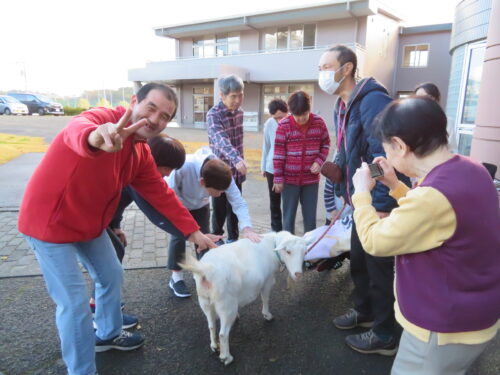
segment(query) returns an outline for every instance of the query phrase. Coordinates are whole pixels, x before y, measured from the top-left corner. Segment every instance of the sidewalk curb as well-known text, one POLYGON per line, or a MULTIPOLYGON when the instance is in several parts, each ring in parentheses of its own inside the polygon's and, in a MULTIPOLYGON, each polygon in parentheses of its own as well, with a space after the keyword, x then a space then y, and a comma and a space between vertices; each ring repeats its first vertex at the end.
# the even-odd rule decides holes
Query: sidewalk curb
MULTIPOLYGON (((19 212, 20 208, 21 207, 0 207, 0 212, 19 212)), ((0 375, 2 375, 1 372, 0 375)))

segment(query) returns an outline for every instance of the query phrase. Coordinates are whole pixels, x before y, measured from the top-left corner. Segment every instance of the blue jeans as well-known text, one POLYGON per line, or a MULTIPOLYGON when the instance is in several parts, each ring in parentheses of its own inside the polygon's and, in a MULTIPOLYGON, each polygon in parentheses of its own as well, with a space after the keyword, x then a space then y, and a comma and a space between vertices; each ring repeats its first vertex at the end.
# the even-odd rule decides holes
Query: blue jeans
POLYGON ((96 374, 95 357, 95 336, 92 323, 92 315, 88 300, 88 293, 85 280, 78 264, 78 260, 85 266, 95 283, 95 295, 96 303, 95 320, 98 328, 96 333, 98 337, 104 340, 113 338, 120 334, 122 326, 122 315, 120 306, 123 277, 123 270, 119 262, 109 236, 104 232, 98 237, 90 241, 60 244, 45 242, 28 236, 24 236, 30 246, 34 251, 41 268, 49 294, 57 306, 56 311, 56 322, 61 342, 62 357, 68 369, 69 375, 92 375, 96 374))

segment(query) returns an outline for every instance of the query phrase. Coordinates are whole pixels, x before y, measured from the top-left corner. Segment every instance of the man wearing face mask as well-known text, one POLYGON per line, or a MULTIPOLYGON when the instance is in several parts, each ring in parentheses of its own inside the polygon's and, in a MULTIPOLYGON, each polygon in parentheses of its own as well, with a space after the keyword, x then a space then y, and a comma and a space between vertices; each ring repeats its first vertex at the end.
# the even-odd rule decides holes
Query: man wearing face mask
MULTIPOLYGON (((337 137, 337 148, 334 160, 340 171, 338 180, 334 182, 336 195, 343 198, 346 203, 351 204, 351 197, 354 192, 352 177, 363 161, 371 163, 374 158, 385 154, 381 143, 372 137, 373 120, 391 100, 386 89, 373 78, 366 78, 356 82, 355 76, 357 61, 355 53, 346 46, 338 45, 325 52, 319 60, 319 85, 323 91, 331 95, 338 95, 334 110, 334 119, 337 137)), ((332 321, 338 329, 347 330, 357 327, 372 327, 368 332, 346 336, 346 342, 352 349, 365 354, 373 353, 385 355, 394 355, 397 351, 397 339, 395 330, 393 281, 394 277, 394 257, 373 257, 365 252, 359 240, 355 225, 353 223, 350 260, 351 274, 354 285, 353 298, 355 307, 332 321)), ((372 192, 373 203, 380 217, 386 216, 398 203, 388 195, 388 189, 378 182, 372 192)))

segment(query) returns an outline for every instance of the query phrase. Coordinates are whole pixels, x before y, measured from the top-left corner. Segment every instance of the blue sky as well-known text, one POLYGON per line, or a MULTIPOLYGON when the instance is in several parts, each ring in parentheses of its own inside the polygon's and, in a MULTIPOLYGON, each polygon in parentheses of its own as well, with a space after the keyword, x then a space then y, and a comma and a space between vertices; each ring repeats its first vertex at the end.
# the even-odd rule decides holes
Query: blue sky
MULTIPOLYGON (((87 89, 115 88, 132 85, 127 80, 127 69, 142 67, 148 62, 174 58, 174 41, 155 36, 152 27, 275 9, 327 2, 323 0, 310 1, 304 0, 254 0, 247 2, 228 0, 208 1, 142 0, 138 1, 92 0, 77 2, 65 0, 26 0, 22 2, 8 0, 2 3, 2 18, 0 22, 1 47, 0 70, 0 90, 23 89, 66 95, 77 95, 87 89), (26 68, 26 81, 20 72, 26 68)), ((409 25, 452 22, 454 8, 458 0, 382 0, 404 17, 409 25)))

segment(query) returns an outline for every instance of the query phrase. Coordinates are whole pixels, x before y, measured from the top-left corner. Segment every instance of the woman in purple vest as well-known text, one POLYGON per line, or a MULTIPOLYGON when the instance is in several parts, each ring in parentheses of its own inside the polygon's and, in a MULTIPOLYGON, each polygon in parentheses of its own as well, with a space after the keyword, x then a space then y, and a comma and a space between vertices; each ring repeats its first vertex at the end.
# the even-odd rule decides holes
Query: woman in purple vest
POLYGON ((387 157, 374 159, 385 174, 377 179, 390 188, 390 193, 400 204, 388 217, 380 219, 371 204, 370 191, 375 183, 365 162, 353 178, 355 193, 352 199, 355 208, 354 217, 364 249, 373 256, 396 256, 396 318, 404 329, 398 353, 392 369, 391 375, 424 375, 464 374, 496 334, 500 324, 500 218, 498 194, 487 171, 480 163, 466 157, 452 154, 448 149, 445 113, 435 101, 422 97, 412 97, 392 102, 381 114, 374 134, 382 141, 387 157), (420 182, 412 191, 397 179, 394 169, 410 177, 417 177, 420 182))

